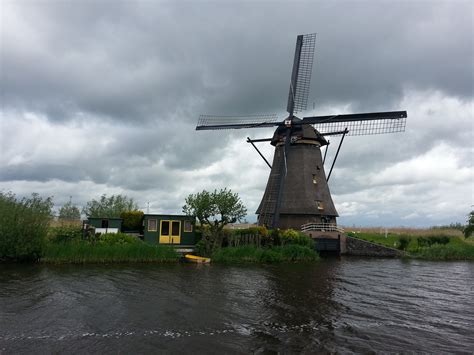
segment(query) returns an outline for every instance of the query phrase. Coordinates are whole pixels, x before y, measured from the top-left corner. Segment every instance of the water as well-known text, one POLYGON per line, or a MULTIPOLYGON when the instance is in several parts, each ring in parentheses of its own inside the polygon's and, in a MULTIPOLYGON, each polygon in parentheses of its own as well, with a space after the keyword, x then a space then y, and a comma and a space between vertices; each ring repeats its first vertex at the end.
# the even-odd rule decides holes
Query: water
POLYGON ((459 352, 472 353, 474 346, 474 262, 429 262, 382 259, 325 259, 318 264, 258 266, 181 265, 75 266, 0 265, 0 354, 37 353, 151 353, 163 352, 182 353, 265 353, 275 351, 288 353, 341 352, 394 352, 407 351, 435 353, 459 352))

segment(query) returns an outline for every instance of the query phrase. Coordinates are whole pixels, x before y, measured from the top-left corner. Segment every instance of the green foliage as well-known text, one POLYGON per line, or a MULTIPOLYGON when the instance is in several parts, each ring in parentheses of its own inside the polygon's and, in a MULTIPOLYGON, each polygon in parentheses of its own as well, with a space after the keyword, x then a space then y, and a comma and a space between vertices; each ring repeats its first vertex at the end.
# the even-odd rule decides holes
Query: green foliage
POLYGON ((428 237, 418 237, 417 239, 417 243, 418 247, 428 247, 433 245, 434 244, 439 244, 444 245, 449 243, 450 239, 449 237, 445 236, 432 236, 428 237))
POLYGON ((215 252, 212 257, 212 262, 223 263, 270 263, 293 262, 315 261, 319 259, 319 256, 315 250, 299 245, 288 245, 269 248, 260 248, 253 246, 233 247, 223 248, 215 252))
POLYGON ((466 238, 470 237, 473 234, 474 230, 474 211, 471 211, 469 215, 468 216, 467 224, 464 229, 463 232, 463 233, 465 237, 466 238))
POLYGON ((134 244, 139 243, 143 243, 141 240, 133 236, 123 233, 106 233, 100 235, 97 240, 97 244, 102 245, 106 245, 110 246, 115 245, 134 244))
POLYGON ((466 243, 453 243, 448 245, 436 244, 431 246, 418 249, 413 255, 416 258, 431 260, 474 260, 474 245, 470 245, 466 243))
POLYGON ((65 205, 60 208, 59 213, 59 219, 74 220, 79 220, 81 219, 79 207, 72 205, 72 203, 68 201, 65 205))
POLYGON ((126 230, 132 231, 130 230, 141 231, 143 228, 143 220, 144 214, 142 211, 136 210, 132 210, 134 211, 125 211, 120 214, 120 218, 123 218, 122 227, 126 230))
POLYGON ((91 263, 100 263, 147 262, 154 263, 177 262, 179 259, 179 254, 172 248, 167 246, 153 245, 146 243, 141 243, 119 244, 111 245, 93 244, 84 241, 76 243, 48 244, 43 255, 41 262, 48 263, 74 263, 78 264, 91 263))
POLYGON ((58 243, 73 242, 80 241, 82 238, 82 230, 81 226, 67 225, 61 225, 63 226, 51 227, 49 230, 48 236, 50 242, 54 243, 58 243))
POLYGON ((223 229, 225 225, 242 220, 245 216, 247 211, 237 193, 233 193, 231 190, 225 189, 215 190, 211 193, 205 190, 199 193, 189 195, 186 199, 183 207, 183 211, 186 215, 195 216, 198 220, 201 226, 202 235, 202 239, 205 251, 205 255, 209 255, 221 247, 224 237, 223 229))
POLYGON ((405 236, 401 236, 399 239, 398 245, 398 249, 401 250, 406 250, 411 241, 409 237, 405 236))
POLYGON ((29 198, 18 199, 13 193, 6 193, 0 192, 0 260, 35 260, 39 258, 42 252, 45 242, 51 217, 51 211, 53 204, 51 197, 45 198, 41 198, 38 194, 34 194, 29 198))
POLYGON ((83 213, 88 217, 101 217, 116 218, 120 217, 121 213, 129 211, 133 211, 138 209, 137 205, 132 198, 122 195, 113 195, 109 197, 105 194, 103 194, 98 201, 94 199, 86 203, 88 204, 83 209, 83 213))
POLYGON ((290 229, 288 229, 283 231, 280 235, 280 241, 281 245, 285 245, 290 244, 299 245, 311 248, 314 246, 314 241, 310 237, 303 233, 290 229))

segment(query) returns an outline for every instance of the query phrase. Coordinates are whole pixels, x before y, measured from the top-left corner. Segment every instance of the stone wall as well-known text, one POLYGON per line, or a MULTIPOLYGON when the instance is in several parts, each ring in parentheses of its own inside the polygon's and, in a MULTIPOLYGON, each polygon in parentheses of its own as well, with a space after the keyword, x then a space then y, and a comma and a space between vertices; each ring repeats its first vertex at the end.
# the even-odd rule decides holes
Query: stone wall
POLYGON ((363 240, 347 236, 345 241, 346 243, 344 253, 345 255, 366 256, 391 257, 399 257, 404 255, 404 252, 396 249, 387 247, 377 244, 363 240))

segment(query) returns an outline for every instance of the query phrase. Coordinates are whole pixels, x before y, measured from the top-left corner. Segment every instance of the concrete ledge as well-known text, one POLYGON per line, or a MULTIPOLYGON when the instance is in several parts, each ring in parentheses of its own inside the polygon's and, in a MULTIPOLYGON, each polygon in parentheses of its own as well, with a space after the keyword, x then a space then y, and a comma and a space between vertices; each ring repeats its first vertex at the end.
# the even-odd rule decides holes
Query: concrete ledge
POLYGON ((367 241, 360 239, 346 236, 346 243, 344 253, 345 255, 364 256, 392 257, 400 257, 406 254, 403 251, 367 241))

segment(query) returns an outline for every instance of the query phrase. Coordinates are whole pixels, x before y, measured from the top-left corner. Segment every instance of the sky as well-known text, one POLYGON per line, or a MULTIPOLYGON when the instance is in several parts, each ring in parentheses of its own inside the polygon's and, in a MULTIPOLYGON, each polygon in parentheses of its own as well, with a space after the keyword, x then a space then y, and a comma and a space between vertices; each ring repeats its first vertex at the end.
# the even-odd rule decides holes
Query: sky
MULTIPOLYGON (((43 196, 53 196, 56 210, 71 199, 78 207, 101 195, 124 194, 136 200, 140 208, 155 213, 180 213, 188 194, 227 187, 238 193, 248 210, 247 220, 253 222, 270 170, 245 139, 271 137, 273 129, 252 129, 221 131, 194 131, 199 114, 242 115, 277 113, 283 120, 285 113, 296 35, 317 32, 314 64, 308 108, 301 116, 381 111, 405 110, 409 113, 405 133, 345 138, 329 184, 340 217, 338 223, 347 226, 393 226, 424 227, 465 221, 474 203, 474 4, 470 1, 198 1, 190 2, 1 0, 0 85, 1 92, 0 141, 0 191, 26 196, 36 192, 43 196)), ((332 137, 326 167, 332 162, 339 138, 332 137)), ((259 147, 270 161, 274 148, 262 142, 259 147)))

